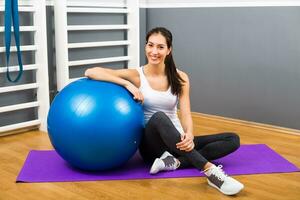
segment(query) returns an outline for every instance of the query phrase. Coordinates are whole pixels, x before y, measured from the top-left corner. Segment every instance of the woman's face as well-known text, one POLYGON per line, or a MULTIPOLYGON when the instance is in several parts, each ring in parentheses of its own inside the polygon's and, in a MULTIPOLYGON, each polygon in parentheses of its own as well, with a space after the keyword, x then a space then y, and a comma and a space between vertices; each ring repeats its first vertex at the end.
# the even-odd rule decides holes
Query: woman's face
POLYGON ((159 33, 155 34, 152 34, 149 38, 147 43, 145 47, 145 53, 149 64, 157 65, 163 63, 166 57, 170 52, 171 50, 167 45, 166 38, 159 33))

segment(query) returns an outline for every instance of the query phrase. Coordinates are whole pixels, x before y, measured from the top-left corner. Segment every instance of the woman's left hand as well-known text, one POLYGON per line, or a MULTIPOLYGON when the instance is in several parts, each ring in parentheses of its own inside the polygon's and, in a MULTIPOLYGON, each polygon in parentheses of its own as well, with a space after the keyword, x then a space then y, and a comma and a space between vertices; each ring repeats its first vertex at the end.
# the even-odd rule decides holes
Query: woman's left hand
POLYGON ((180 142, 176 144, 176 147, 181 150, 184 151, 188 152, 194 149, 194 145, 195 146, 193 141, 194 137, 192 133, 184 133, 181 138, 181 141, 180 142))

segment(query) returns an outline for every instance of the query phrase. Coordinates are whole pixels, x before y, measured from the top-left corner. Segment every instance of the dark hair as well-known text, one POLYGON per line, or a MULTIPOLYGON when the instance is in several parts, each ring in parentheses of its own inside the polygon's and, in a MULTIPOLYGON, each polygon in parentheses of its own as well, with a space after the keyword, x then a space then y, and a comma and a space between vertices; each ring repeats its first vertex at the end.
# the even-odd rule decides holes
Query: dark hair
MULTIPOLYGON (((172 51, 166 56, 165 61, 165 66, 166 66, 165 70, 167 77, 168 82, 171 87, 171 90, 172 94, 176 95, 180 95, 182 91, 182 88, 184 80, 181 78, 177 71, 175 63, 173 59, 172 52, 172 51)), ((170 48, 172 47, 172 36, 171 32, 167 29, 163 27, 156 27, 149 31, 146 36, 146 43, 148 43, 148 40, 150 36, 154 34, 158 34, 158 33, 165 37, 167 43, 167 47, 170 48)))

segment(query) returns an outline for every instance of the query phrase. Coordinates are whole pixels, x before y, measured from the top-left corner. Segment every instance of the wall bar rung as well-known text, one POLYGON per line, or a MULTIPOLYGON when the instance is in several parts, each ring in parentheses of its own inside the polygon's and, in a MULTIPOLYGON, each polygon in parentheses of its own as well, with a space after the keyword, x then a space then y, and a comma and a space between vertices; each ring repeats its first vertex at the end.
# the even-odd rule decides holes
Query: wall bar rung
POLYGON ((18 104, 7 106, 0 107, 0 113, 8 112, 13 111, 24 109, 30 108, 37 107, 39 106, 39 102, 35 101, 37 102, 33 102, 18 104))
POLYGON ((129 26, 127 25, 69 25, 71 26, 67 26, 67 30, 70 31, 78 31, 95 30, 122 30, 129 29, 129 26))
MULTIPOLYGON (((35 51, 37 50, 37 46, 35 45, 27 45, 25 46, 20 46, 21 51, 35 51)), ((10 50, 12 52, 16 52, 17 50, 16 46, 12 46, 10 50)), ((5 47, 0 47, 0 53, 3 52, 5 52, 5 47)))
MULTIPOLYGON (((23 32, 36 31, 37 29, 37 27, 35 26, 20 26, 20 31, 23 32)), ((3 26, 0 26, 0 32, 4 32, 4 30, 5 30, 3 26)), ((11 30, 14 31, 12 26, 11 30)))
POLYGON ((68 64, 70 66, 77 66, 81 65, 94 64, 107 63, 114 62, 127 61, 131 58, 128 56, 122 56, 120 57, 113 57, 105 58, 95 59, 91 59, 75 61, 69 61, 68 64))
POLYGON ((27 127, 39 125, 41 122, 41 120, 36 119, 38 120, 33 120, 19 123, 11 125, 8 125, 0 127, 0 133, 10 131, 17 129, 25 128, 27 127))
POLYGON ((70 13, 128 13, 128 9, 107 8, 97 8, 81 7, 67 7, 67 12, 70 13))
MULTIPOLYGON (((30 6, 19 6, 18 9, 19 12, 35 12, 35 8, 30 6)), ((5 10, 5 8, 1 6, 0 8, 0 12, 4 12, 5 10)))
MULTIPOLYGON (((30 70, 34 70, 38 69, 38 68, 36 64, 32 64, 30 65, 23 65, 23 70, 25 71, 30 70)), ((19 66, 10 66, 9 69, 10 72, 17 71, 19 71, 19 66)), ((6 73, 7 69, 7 67, 0 67, 0 73, 6 73)))
POLYGON ((2 93, 11 92, 23 90, 34 89, 38 88, 38 84, 36 83, 31 83, 29 84, 25 84, 13 86, 1 87, 0 88, 0 94, 2 93))
POLYGON ((113 41, 97 42, 93 42, 77 43, 70 43, 68 44, 68 48, 79 48, 96 47, 101 47, 110 46, 114 46, 129 45, 130 43, 129 41, 125 40, 123 41, 113 41))
POLYGON ((126 7, 126 5, 123 1, 122 3, 120 2, 109 2, 111 3, 106 2, 94 1, 93 2, 89 1, 83 1, 73 0, 69 0, 66 2, 67 6, 72 6, 77 7, 75 6, 82 7, 111 7, 109 8, 113 7, 117 7, 119 8, 126 7))

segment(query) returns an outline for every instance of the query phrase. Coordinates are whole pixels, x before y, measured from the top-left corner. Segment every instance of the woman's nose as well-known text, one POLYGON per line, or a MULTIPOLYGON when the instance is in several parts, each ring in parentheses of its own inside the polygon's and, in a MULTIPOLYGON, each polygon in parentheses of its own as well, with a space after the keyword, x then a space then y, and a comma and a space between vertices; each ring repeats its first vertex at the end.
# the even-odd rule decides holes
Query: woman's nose
POLYGON ((155 54, 158 52, 156 47, 152 48, 152 53, 155 54))

